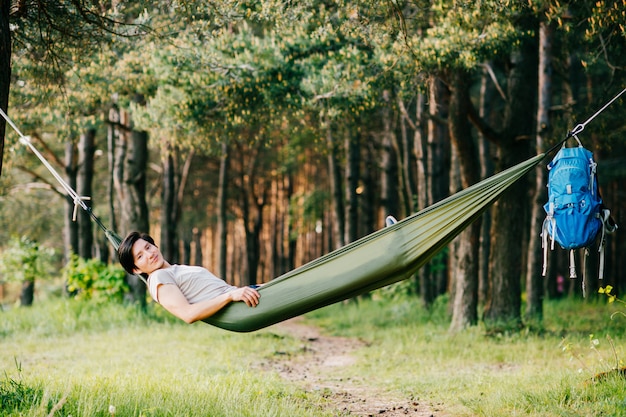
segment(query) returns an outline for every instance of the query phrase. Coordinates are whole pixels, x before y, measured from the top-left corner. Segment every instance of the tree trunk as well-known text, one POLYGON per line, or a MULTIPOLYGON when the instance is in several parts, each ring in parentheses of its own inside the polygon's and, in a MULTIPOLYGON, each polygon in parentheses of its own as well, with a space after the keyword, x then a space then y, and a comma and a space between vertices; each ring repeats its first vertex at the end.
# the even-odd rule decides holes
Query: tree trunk
POLYGON ((331 130, 330 122, 327 120, 326 133, 326 137, 327 145, 329 150, 328 155, 328 161, 330 185, 330 190, 332 197, 332 203, 335 220, 331 223, 336 226, 333 231, 333 246, 330 250, 339 248, 345 245, 345 209, 344 199, 342 191, 342 179, 339 162, 338 148, 331 130))
MULTIPOLYGON (((11 79, 11 59, 12 51, 11 34, 9 24, 10 4, 11 0, 0 0, 0 106, 8 115, 8 103, 11 79)), ((5 141, 6 121, 0 117, 0 175, 2 174, 4 145, 5 141)))
MULTIPOLYGON (((480 218, 457 236, 458 243, 454 259, 451 264, 451 273, 455 280, 455 287, 452 314, 451 330, 455 331, 477 323, 478 287, 478 262, 480 230, 480 218)), ((478 154, 475 143, 471 135, 471 130, 468 117, 470 102, 468 85, 469 75, 458 70, 450 78, 451 98, 450 96, 448 123, 452 143, 460 160, 460 176, 462 188, 467 188, 479 180, 479 167, 477 161, 478 154)))
POLYGON ((34 299, 35 281, 27 280, 22 283, 20 294, 20 306, 26 306, 24 307, 32 306, 34 299))
POLYGON ((116 203, 117 202, 116 195, 116 144, 119 139, 119 136, 123 127, 120 124, 120 110, 114 103, 109 110, 107 132, 107 155, 109 175, 108 182, 108 197, 110 221, 110 226, 112 230, 118 230, 117 214, 116 203))
MULTIPOLYGON (((65 243, 65 263, 67 263, 70 259, 71 254, 79 254, 79 237, 78 224, 73 219, 74 207, 74 203, 70 197, 68 196, 67 200, 65 218, 65 231, 64 235, 65 243)), ((66 144, 65 151, 65 170, 67 183, 72 189, 76 189, 77 179, 77 170, 76 147, 74 141, 71 141, 66 144)))
POLYGON ((263 173, 259 173, 259 164, 262 158, 260 151, 262 144, 258 141, 255 149, 251 151, 250 159, 243 168, 241 173, 242 177, 242 203, 243 221, 246 239, 245 238, 246 250, 245 256, 247 269, 246 280, 242 285, 252 285, 257 284, 257 277, 259 266, 261 251, 261 246, 260 237, 263 223, 264 209, 267 199, 267 194, 268 190, 262 178, 263 173))
MULTIPOLYGON (((521 324, 521 289, 523 248, 521 244, 528 234, 528 207, 529 201, 527 180, 522 178, 505 191, 495 204, 492 231, 490 266, 491 283, 489 296, 485 311, 485 322, 489 325, 503 325, 515 329, 521 324)), ((536 45, 530 40, 525 40, 520 47, 524 49, 513 53, 512 68, 509 73, 507 98, 503 123, 504 129, 499 146, 499 172, 529 157, 530 152, 529 138, 533 137, 534 114, 527 110, 534 107, 536 89, 528 87, 536 85, 536 45)), ((536 29, 534 25, 524 22, 526 26, 517 30, 536 29)))
MULTIPOLYGON (((95 129, 89 129, 80 136, 78 148, 78 164, 77 187, 77 192, 79 196, 91 196, 94 170, 95 136, 96 132, 95 129)), ((78 255, 84 259, 91 259, 93 256, 93 232, 92 221, 89 213, 79 208, 77 214, 79 243, 78 250, 78 255)), ((84 200, 85 204, 91 208, 91 200, 84 200)))
POLYGON ((380 183, 381 188, 380 195, 381 197, 380 206, 381 211, 380 216, 384 221, 387 215, 400 216, 400 208, 398 198, 398 168, 396 150, 393 144, 393 140, 392 136, 395 134, 392 129, 391 114, 391 109, 387 100, 387 104, 384 108, 382 115, 383 130, 382 135, 381 158, 381 176, 380 183))
POLYGON ((196 226, 192 230, 192 238, 195 249, 193 263, 193 265, 202 266, 203 264, 202 243, 200 230, 196 226))
MULTIPOLYGON (((447 91, 441 80, 435 77, 430 77, 429 84, 427 135, 426 170, 426 182, 424 186, 425 202, 427 206, 439 201, 449 194, 449 181, 450 157, 449 150, 445 148, 449 142, 449 136, 445 124, 441 124, 437 120, 445 120, 448 116, 448 111, 446 106, 447 98, 447 91)), ((437 296, 447 291, 447 257, 444 250, 425 266, 427 272, 420 277, 420 294, 424 305, 430 305, 437 296)))
POLYGON ((163 255, 170 263, 179 263, 179 256, 177 236, 178 209, 176 195, 177 195, 175 173, 176 173, 175 160, 171 150, 166 150, 162 158, 162 166, 163 170, 162 179, 162 186, 161 217, 160 221, 161 225, 161 235, 160 248, 163 255))
POLYGON ((347 203, 346 210, 346 234, 345 241, 349 243, 358 239, 359 200, 357 190, 359 186, 360 176, 360 138, 359 134, 352 135, 350 131, 346 130, 345 135, 348 158, 346 169, 346 199, 347 203))
MULTIPOLYGON (((479 282, 478 293, 478 301, 479 305, 484 305, 487 299, 488 289, 490 244, 491 210, 486 210, 482 217, 479 247, 479 267, 478 278, 479 282)), ((479 116, 484 120, 491 111, 491 105, 495 89, 494 86, 495 81, 489 76, 490 68, 487 66, 481 77, 480 99, 479 116)), ((493 174, 493 166, 490 145, 488 141, 480 131, 478 137, 479 156, 481 169, 480 175, 482 179, 489 177, 493 174)), ((493 119, 488 121, 492 123, 493 119)))
MULTIPOLYGON (((132 231, 149 232, 148 209, 146 199, 146 175, 148 155, 148 132, 132 130, 129 114, 122 111, 120 115, 119 125, 116 135, 114 171, 115 171, 115 185, 117 198, 120 203, 120 226, 124 233, 132 231)), ((146 287, 138 277, 133 275, 127 275, 127 282, 131 289, 128 299, 132 302, 139 302, 143 309, 146 305, 146 287)))
POLYGON ((228 185, 229 160, 229 149, 225 140, 221 145, 221 150, 218 182, 217 205, 218 209, 217 218, 217 230, 219 254, 218 267, 219 276, 226 280, 227 274, 227 213, 228 185))
MULTIPOLYGON (((541 319, 543 315, 543 280, 541 272, 543 259, 539 235, 545 215, 543 208, 543 203, 546 197, 545 170, 544 164, 540 164, 535 170, 535 182, 531 208, 530 225, 530 235, 526 276, 526 286, 527 302, 525 315, 527 319, 541 319)), ((544 137, 549 131, 549 112, 551 103, 552 77, 551 57, 552 53, 552 29, 549 23, 541 21, 539 33, 539 55, 537 120, 535 141, 535 145, 538 152, 544 152, 544 137)))

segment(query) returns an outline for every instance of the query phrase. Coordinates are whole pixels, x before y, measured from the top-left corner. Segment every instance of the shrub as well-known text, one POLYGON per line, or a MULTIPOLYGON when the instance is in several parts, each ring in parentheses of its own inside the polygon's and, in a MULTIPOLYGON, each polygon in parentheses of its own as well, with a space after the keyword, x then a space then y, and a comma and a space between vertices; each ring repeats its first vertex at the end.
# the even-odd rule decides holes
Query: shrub
POLYGON ((90 259, 86 260, 76 255, 72 255, 71 259, 63 269, 63 277, 67 284, 67 288, 70 293, 78 298, 89 299, 100 301, 109 301, 107 300, 122 302, 125 293, 129 292, 129 288, 125 280, 125 271, 120 267, 113 265, 108 265, 97 259, 90 259))

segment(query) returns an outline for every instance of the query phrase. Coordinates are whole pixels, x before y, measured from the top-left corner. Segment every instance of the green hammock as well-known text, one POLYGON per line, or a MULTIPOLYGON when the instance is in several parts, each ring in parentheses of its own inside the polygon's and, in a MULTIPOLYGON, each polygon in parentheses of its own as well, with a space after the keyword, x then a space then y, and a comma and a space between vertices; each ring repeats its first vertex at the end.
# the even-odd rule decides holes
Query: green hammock
MULTIPOLYGON (((441 201, 393 225, 386 227, 285 274, 259 288, 262 298, 258 306, 251 308, 242 303, 232 303, 204 321, 210 324, 230 331, 251 332, 311 311, 388 285, 408 278, 485 211, 505 190, 539 163, 548 151, 486 179, 441 201)), ((78 194, 63 179, 31 143, 30 138, 23 135, 1 108, 0 113, 20 136, 20 141, 38 157, 74 201, 75 209, 82 207, 103 231, 113 247, 117 250, 122 239, 114 232, 106 228, 78 194)))
POLYGON ((489 207, 505 190, 539 163, 546 154, 541 154, 482 181, 443 200, 391 226, 386 227, 285 274, 260 287, 261 300, 258 306, 251 308, 242 303, 232 303, 204 321, 219 328, 239 332, 251 332, 334 303, 383 287, 410 277, 489 207))
MULTIPOLYGON (((287 273, 258 288, 262 297, 258 306, 251 308, 242 303, 232 303, 204 321, 222 329, 239 332, 251 332, 334 303, 383 287, 410 277, 488 208, 505 190, 539 163, 548 151, 488 178, 439 202, 393 225, 388 226, 287 273)), ((20 141, 32 150, 74 201, 76 211, 79 207, 85 210, 103 231, 113 247, 117 250, 122 240, 115 232, 107 229, 86 203, 63 179, 32 144, 29 137, 23 135, 1 108, 0 113, 20 136, 20 141)))

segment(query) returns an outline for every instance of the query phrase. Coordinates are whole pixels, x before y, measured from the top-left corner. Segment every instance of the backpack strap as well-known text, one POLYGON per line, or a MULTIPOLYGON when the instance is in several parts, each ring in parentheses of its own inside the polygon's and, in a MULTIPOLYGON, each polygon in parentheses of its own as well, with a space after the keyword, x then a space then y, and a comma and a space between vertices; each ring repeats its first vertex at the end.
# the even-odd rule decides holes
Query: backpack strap
POLYGON ((542 276, 546 277, 547 270, 548 246, 548 240, 550 240, 550 250, 554 250, 554 244, 555 240, 553 235, 551 236, 549 232, 551 226, 551 230, 556 230, 556 222, 553 216, 553 205, 554 204, 550 203, 550 208, 549 212, 547 216, 544 220, 542 227, 541 237, 542 241, 543 257, 543 263, 542 276))
POLYGON ((599 247, 600 258, 599 261, 599 279, 603 279, 604 275, 604 269, 606 238, 606 234, 612 233, 617 230, 617 224, 613 220, 610 215, 610 210, 605 208, 601 211, 602 230, 602 234, 599 247))
POLYGON ((574 279, 578 278, 577 277, 575 262, 575 256, 574 249, 570 249, 569 252, 569 268, 570 274, 569 278, 574 279))

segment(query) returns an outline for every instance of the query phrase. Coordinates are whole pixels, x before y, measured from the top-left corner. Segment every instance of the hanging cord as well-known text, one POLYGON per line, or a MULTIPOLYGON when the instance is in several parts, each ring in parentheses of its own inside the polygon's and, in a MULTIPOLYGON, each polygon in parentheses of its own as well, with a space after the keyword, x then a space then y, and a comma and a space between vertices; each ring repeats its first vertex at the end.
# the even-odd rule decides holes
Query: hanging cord
POLYGON ((583 131, 588 123, 589 123, 594 119, 615 101, 623 94, 626 92, 626 88, 625 88, 615 96, 603 106, 584 122, 575 126, 572 130, 568 132, 565 138, 561 140, 547 151, 546 150, 546 154, 550 153, 560 146, 570 138, 575 136, 583 131))
POLYGON ((19 136, 20 143, 24 144, 33 152, 59 183, 73 201, 74 205, 73 218, 74 222, 76 219, 77 211, 79 207, 86 211, 99 227, 104 231, 107 238, 113 245, 117 251, 117 249, 121 240, 115 233, 107 229, 97 216, 93 212, 89 206, 84 202, 91 199, 89 196, 79 196, 77 192, 70 186, 38 150, 32 143, 30 137, 24 135, 7 115, 1 107, 0 110, 0 114, 15 131, 19 136))
POLYGON ((615 101, 626 91, 625 87, 623 90, 614 97, 588 119, 583 123, 576 126, 568 133, 568 138, 576 135, 583 131, 586 125, 590 122, 602 112, 615 101))
MULTIPOLYGON (((23 135, 22 133, 4 111, 1 107, 0 114, 15 131, 19 136, 20 142, 28 147, 38 158, 72 199, 74 203, 73 220, 76 220, 77 211, 79 207, 86 211, 97 225, 103 230, 107 239, 117 251, 122 240, 122 238, 113 231, 106 228, 99 218, 93 212, 91 208, 84 201, 92 199, 87 196, 79 196, 77 192, 69 185, 39 151, 35 147, 32 143, 30 137, 23 135)), ((142 275, 135 275, 147 285, 147 281, 142 275)))

